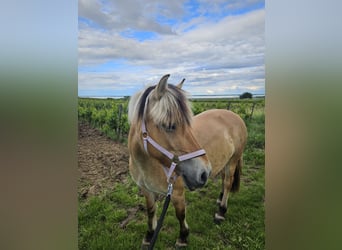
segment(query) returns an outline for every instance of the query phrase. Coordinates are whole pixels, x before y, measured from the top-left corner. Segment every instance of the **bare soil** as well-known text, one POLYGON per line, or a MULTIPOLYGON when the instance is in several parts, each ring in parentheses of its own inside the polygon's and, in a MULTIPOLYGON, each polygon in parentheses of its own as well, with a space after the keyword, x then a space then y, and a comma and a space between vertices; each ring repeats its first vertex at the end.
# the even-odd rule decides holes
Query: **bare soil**
POLYGON ((89 124, 80 121, 78 125, 78 169, 79 173, 78 188, 78 193, 79 197, 84 199, 90 196, 99 194, 105 190, 113 190, 115 182, 126 182, 129 175, 128 164, 129 155, 127 146, 112 140, 96 129, 89 126, 89 124))

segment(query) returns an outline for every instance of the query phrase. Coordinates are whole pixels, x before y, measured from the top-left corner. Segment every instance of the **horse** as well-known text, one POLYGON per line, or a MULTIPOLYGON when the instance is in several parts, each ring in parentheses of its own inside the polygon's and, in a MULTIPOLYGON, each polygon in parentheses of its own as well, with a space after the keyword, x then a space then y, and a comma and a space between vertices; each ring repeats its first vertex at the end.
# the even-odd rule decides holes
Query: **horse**
POLYGON ((193 117, 192 125, 195 137, 200 144, 205 150, 208 157, 211 163, 212 169, 210 178, 213 179, 221 173, 222 183, 222 188, 217 202, 219 206, 219 210, 214 216, 214 221, 218 224, 225 220, 225 215, 227 211, 227 205, 229 196, 229 192, 235 192, 239 191, 240 183, 240 179, 243 163, 243 152, 246 145, 248 135, 246 126, 242 118, 232 111, 221 109, 210 109, 193 117))
POLYGON ((215 220, 223 220, 226 211, 229 191, 237 191, 242 163, 242 153, 246 140, 247 133, 243 120, 231 112, 222 110, 208 111, 194 117, 185 92, 181 89, 185 79, 177 85, 167 84, 169 74, 162 77, 157 85, 148 87, 132 96, 129 102, 128 117, 130 124, 130 129, 128 139, 129 157, 129 168, 132 178, 140 188, 146 200, 148 223, 148 229, 141 245, 147 247, 150 243, 157 224, 156 211, 156 196, 160 194, 164 195, 168 193, 169 184, 173 183, 173 191, 171 199, 176 211, 176 216, 179 221, 180 229, 179 236, 176 242, 176 247, 185 247, 188 243, 189 228, 186 220, 185 195, 185 187, 191 191, 204 186, 210 176, 215 176, 221 172, 223 182, 221 194, 219 198, 220 203, 219 210, 215 215, 215 220), (230 119, 235 120, 231 125, 230 119), (209 122, 210 126, 204 125, 209 122))

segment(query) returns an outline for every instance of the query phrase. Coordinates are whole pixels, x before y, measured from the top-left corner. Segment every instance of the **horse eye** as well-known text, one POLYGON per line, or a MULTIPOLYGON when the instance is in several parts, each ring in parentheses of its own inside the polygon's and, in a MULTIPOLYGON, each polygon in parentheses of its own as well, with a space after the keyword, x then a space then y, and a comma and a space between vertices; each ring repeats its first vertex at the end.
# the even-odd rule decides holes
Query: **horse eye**
POLYGON ((175 124, 171 124, 171 123, 167 125, 166 124, 162 124, 162 126, 166 131, 167 132, 172 132, 176 130, 176 125, 175 124))

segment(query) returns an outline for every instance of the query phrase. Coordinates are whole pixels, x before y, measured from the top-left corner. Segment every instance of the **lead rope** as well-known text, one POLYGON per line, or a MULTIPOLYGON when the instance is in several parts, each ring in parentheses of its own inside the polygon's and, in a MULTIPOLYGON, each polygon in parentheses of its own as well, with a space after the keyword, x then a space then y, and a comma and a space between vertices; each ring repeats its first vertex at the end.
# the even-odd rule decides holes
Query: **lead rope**
POLYGON ((173 189, 173 187, 172 183, 169 183, 168 188, 168 190, 166 198, 164 204, 162 212, 159 219, 157 223, 157 226, 155 230, 149 246, 148 249, 149 250, 153 250, 155 243, 157 239, 158 235, 163 223, 164 218, 166 214, 170 201, 173 189))

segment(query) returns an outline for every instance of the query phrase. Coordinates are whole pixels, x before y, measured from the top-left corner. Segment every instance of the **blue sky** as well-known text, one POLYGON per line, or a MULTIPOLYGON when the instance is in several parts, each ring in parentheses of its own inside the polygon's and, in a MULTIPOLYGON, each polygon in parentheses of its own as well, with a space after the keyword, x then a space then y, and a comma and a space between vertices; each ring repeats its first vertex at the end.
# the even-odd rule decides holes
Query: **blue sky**
POLYGON ((185 78, 184 89, 193 95, 218 94, 240 94, 246 91, 256 94, 265 94, 265 72, 264 59, 265 45, 264 32, 265 6, 264 1, 254 0, 193 0, 189 1, 131 0, 79 0, 78 4, 79 14, 79 57, 78 70, 79 74, 78 96, 129 96, 149 85, 156 84, 164 74, 172 74, 168 81, 175 84, 185 78))

